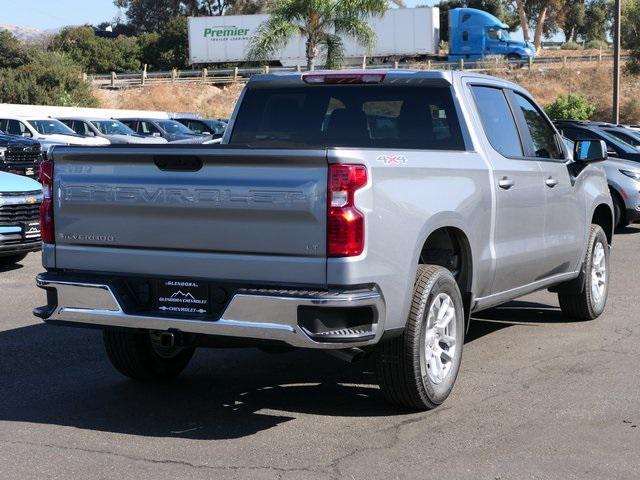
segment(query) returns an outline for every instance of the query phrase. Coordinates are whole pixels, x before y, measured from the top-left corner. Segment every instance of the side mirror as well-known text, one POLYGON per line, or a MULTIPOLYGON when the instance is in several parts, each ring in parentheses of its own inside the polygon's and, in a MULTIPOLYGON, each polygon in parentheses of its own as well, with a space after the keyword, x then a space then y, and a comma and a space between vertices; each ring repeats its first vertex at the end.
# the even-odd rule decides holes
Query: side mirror
POLYGON ((201 134, 204 135, 211 135, 211 132, 207 131, 202 131, 201 134))
POLYGON ((607 159, 608 155, 606 143, 602 140, 576 140, 574 147, 574 160, 587 163, 603 161, 607 159))
POLYGON ((154 137, 161 137, 161 134, 158 132, 153 132, 152 135, 154 137))
POLYGON ((33 135, 29 132, 24 132, 20 135, 23 137, 27 138, 31 138, 33 135))

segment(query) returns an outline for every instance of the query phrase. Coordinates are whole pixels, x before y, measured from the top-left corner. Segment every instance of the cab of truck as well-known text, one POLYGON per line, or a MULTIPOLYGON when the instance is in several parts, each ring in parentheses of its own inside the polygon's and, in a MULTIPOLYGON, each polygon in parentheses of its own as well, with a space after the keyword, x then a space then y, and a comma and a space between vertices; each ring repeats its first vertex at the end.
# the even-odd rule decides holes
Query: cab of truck
POLYGON ((535 56, 535 47, 530 43, 511 39, 508 26, 489 13, 481 10, 470 8, 456 8, 449 11, 449 61, 468 60, 479 60, 489 56, 497 56, 504 57, 510 60, 527 60, 535 56))

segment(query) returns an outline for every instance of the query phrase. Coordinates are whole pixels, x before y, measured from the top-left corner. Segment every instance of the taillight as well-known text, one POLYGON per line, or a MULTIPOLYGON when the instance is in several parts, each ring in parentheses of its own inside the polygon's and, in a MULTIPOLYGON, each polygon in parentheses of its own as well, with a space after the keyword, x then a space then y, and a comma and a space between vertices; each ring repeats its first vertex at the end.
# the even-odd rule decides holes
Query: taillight
POLYGON ((367 184, 367 169, 364 165, 341 164, 330 164, 329 168, 328 181, 328 207, 327 230, 327 256, 332 257, 344 257, 360 255, 364 251, 365 239, 365 226, 364 215, 355 206, 355 192, 367 184))
POLYGON ((45 243, 55 243, 54 230, 53 203, 53 162, 49 161, 45 161, 40 164, 40 182, 42 183, 43 195, 43 199, 40 208, 40 225, 42 241, 45 243))

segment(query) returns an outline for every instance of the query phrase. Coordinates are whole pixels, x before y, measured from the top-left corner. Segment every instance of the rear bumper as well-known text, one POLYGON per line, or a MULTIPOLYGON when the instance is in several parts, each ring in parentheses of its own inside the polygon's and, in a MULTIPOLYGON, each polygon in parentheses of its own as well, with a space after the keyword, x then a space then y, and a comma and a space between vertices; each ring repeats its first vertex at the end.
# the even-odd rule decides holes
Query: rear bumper
MULTIPOLYGON (((377 343, 382 335, 385 316, 385 303, 379 290, 375 287, 352 290, 311 291, 295 290, 240 289, 233 296, 219 319, 208 321, 177 317, 156 316, 151 314, 130 314, 125 311, 111 287, 105 283, 81 282, 74 279, 69 281, 60 276, 43 273, 36 278, 37 286, 47 290, 48 305, 34 310, 35 315, 50 323, 61 323, 108 328, 122 328, 177 332, 283 342, 294 347, 324 349, 338 349, 364 346, 377 343), (311 332, 300 323, 301 311, 309 311, 308 307, 322 309, 370 309, 372 320, 367 328, 344 329, 327 333, 311 332)), ((337 310, 324 310, 331 313, 337 310)))

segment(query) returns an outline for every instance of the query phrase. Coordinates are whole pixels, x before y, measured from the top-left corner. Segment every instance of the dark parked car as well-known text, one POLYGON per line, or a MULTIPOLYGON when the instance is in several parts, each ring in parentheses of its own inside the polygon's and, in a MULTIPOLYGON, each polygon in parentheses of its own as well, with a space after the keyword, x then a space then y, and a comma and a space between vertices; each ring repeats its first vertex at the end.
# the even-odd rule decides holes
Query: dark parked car
POLYGON ((640 132, 631 129, 626 127, 607 123, 599 124, 597 126, 604 131, 611 134, 621 140, 637 148, 640 148, 640 132))
POLYGON ((32 139, 14 135, 9 135, 0 130, 0 171, 4 171, 21 175, 37 178, 40 164, 42 160, 41 146, 39 142, 32 139))
POLYGON ((201 135, 186 127, 178 121, 167 119, 133 118, 122 118, 117 120, 119 120, 131 129, 138 134, 145 136, 161 137, 172 143, 188 143, 199 144, 211 139, 210 136, 201 135))
POLYGON ((219 120, 188 117, 174 117, 174 119, 193 131, 202 135, 209 135, 213 138, 222 138, 227 127, 227 123, 219 120))
POLYGON ((617 129, 623 130, 623 127, 616 127, 611 124, 600 124, 593 122, 569 121, 560 121, 555 124, 565 137, 573 141, 580 140, 602 140, 606 143, 609 156, 601 165, 605 172, 613 201, 616 227, 623 227, 631 223, 640 221, 640 150, 620 139, 615 133, 620 133, 617 129))

